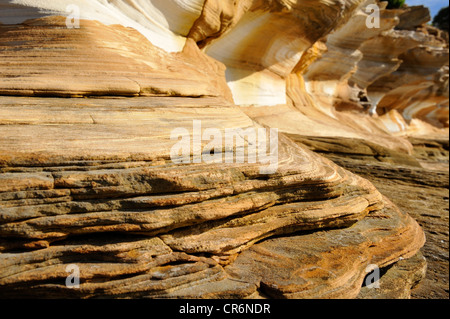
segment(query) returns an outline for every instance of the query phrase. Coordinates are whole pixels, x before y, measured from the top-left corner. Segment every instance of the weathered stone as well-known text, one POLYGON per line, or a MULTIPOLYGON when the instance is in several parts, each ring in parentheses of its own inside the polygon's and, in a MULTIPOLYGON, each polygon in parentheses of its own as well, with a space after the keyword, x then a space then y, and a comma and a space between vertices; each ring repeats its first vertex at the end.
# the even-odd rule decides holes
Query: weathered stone
MULTIPOLYGON (((436 298, 443 299, 448 298, 449 283, 448 278, 448 229, 449 225, 448 202, 449 194, 448 183, 449 179, 448 164, 448 141, 441 138, 421 136, 423 137, 410 139, 414 146, 414 155, 423 167, 415 167, 397 163, 393 161, 389 163, 383 162, 378 157, 370 159, 366 154, 364 160, 352 158, 342 151, 346 148, 337 151, 336 145, 346 144, 335 139, 332 146, 337 152, 323 152, 324 146, 320 152, 342 166, 370 180, 383 194, 387 196, 403 211, 407 212, 418 221, 425 232, 427 240, 422 251, 427 260, 426 274, 420 284, 415 287, 416 282, 424 270, 425 265, 420 255, 409 261, 405 260, 385 269, 387 277, 381 280, 387 284, 381 284, 379 289, 362 289, 366 292, 358 297, 365 298, 397 298, 432 299, 436 298)), ((315 146, 315 139, 304 145, 315 146)))
POLYGON ((0 0, 0 213, 0 297, 9 298, 408 298, 428 289, 443 297, 448 288, 429 284, 446 273, 442 247, 448 244, 448 215, 441 209, 449 172, 442 169, 448 155, 448 40, 433 28, 422 25, 427 10, 415 7, 388 11, 385 3, 372 0, 269 1, 253 0, 90 1, 72 0, 55 2, 15 0, 0 0), (381 290, 367 291, 363 281, 374 266, 382 269, 381 290), (381 28, 368 28, 369 5, 380 4, 381 28), (78 20, 80 28, 71 28, 67 8, 83 7, 78 20), (411 289, 423 276, 425 264, 419 253, 421 248, 429 262, 424 288, 411 289), (80 287, 73 289, 67 282, 72 268, 80 271, 80 287), (264 148, 260 144, 276 133, 276 142, 264 148), (172 148, 181 145, 179 130, 188 154, 172 148), (268 149, 277 155, 267 160, 268 149), (258 132, 258 141, 253 140, 251 132, 258 132), (427 231, 428 244, 421 226, 427 231))
POLYGON ((255 245, 240 254, 233 264, 226 267, 227 271, 242 281, 250 281, 259 282, 260 288, 267 295, 278 298, 353 298, 357 296, 366 275, 365 271, 368 265, 373 264, 382 267, 395 261, 402 257, 407 258, 414 255, 425 239, 421 230, 417 223, 406 214, 402 214, 387 202, 387 207, 383 210, 371 214, 366 218, 349 228, 315 232, 311 234, 297 235, 270 239, 255 245), (398 231, 402 233, 400 239, 398 231))
POLYGON ((427 267, 426 258, 419 252, 416 256, 403 260, 403 259, 393 265, 384 271, 385 272, 377 282, 378 287, 369 286, 374 284, 370 282, 369 285, 363 286, 357 298, 362 299, 411 299, 411 289, 415 288, 416 285, 424 279, 427 267))

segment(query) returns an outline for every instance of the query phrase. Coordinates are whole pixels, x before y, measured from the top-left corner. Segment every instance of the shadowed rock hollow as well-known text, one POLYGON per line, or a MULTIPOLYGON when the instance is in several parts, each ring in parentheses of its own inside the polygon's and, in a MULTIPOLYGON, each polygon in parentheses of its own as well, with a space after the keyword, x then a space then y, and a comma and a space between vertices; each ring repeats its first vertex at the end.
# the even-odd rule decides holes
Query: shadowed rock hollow
MULTIPOLYGON (((412 288, 426 277, 424 291, 448 292, 448 281, 437 288, 432 281, 446 271, 434 266, 431 280, 424 275, 432 249, 425 244, 429 225, 400 192, 420 191, 419 180, 437 196, 435 209, 430 208, 440 226, 448 222, 448 210, 441 210, 448 174, 443 165, 448 162, 448 44, 440 32, 426 25, 426 8, 385 10, 386 2, 356 0, 338 1, 193 0, 147 1, 44 1, 0 0, 0 295, 4 298, 348 298, 410 298, 412 288), (368 5, 380 6, 380 28, 367 28, 368 5), (381 288, 369 289, 365 278, 375 268, 382 269, 381 288), (67 5, 79 5, 79 28, 68 28, 67 5), (74 289, 65 284, 74 264, 79 270, 80 286, 74 289), (232 132, 232 141, 227 145, 226 136, 232 132), (173 151, 180 144, 182 153, 173 151), (396 183, 407 183, 399 189, 396 183)), ((448 232, 440 231, 439 239, 448 245, 448 232)))

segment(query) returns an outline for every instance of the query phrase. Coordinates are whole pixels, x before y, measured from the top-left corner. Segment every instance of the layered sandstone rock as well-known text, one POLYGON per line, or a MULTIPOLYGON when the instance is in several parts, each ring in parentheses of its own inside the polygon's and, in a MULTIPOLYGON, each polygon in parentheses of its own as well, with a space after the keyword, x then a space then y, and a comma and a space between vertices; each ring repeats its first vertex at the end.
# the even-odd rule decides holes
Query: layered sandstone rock
POLYGON ((67 29, 65 17, 47 17, 35 20, 28 20, 19 26, 2 26, 2 58, 0 64, 2 71, 0 94, 7 95, 34 96, 59 96, 68 97, 112 95, 117 96, 188 96, 192 97, 207 96, 219 96, 231 99, 231 95, 224 79, 224 66, 203 54, 194 43, 188 42, 181 53, 169 53, 154 46, 141 34, 133 29, 120 26, 108 27, 96 21, 83 21, 79 29, 67 29), (199 65, 194 65, 191 61, 197 61, 199 65), (187 78, 181 78, 180 73, 184 74, 187 78))
MULTIPOLYGON (((56 3, 41 1, 2 0, 0 22, 6 24, 24 23, 27 19, 70 15, 73 5, 77 6, 81 20, 79 32, 66 33, 60 26, 67 20, 34 22, 50 29, 47 35, 65 39, 63 43, 48 41, 46 51, 58 50, 61 61, 55 60, 67 71, 53 70, 62 76, 62 80, 30 79, 45 82, 44 91, 66 91, 61 83, 72 82, 70 77, 63 78, 65 72, 74 72, 83 84, 77 84, 85 89, 72 94, 114 94, 131 95, 155 93, 159 94, 193 96, 224 94, 234 98, 237 105, 276 105, 288 102, 327 114, 327 122, 337 118, 347 133, 353 129, 352 119, 334 112, 334 107, 339 110, 367 108, 360 113, 388 114, 394 108, 409 122, 416 118, 446 128, 448 117, 448 46, 440 31, 424 25, 430 18, 428 10, 423 7, 413 7, 402 10, 385 10, 385 2, 378 3, 374 0, 330 1, 260 1, 252 0, 230 1, 135 1, 131 4, 125 1, 106 2, 98 1, 85 2, 63 1, 56 3), (206 77, 189 70, 189 58, 174 62, 166 53, 175 51, 188 51, 191 59, 201 59, 201 63, 194 63, 206 77), (381 8, 379 27, 368 27, 371 17, 370 10, 375 3, 381 8), (101 70, 109 69, 109 83, 104 79, 95 81, 98 75, 85 64, 94 64, 101 70), (194 41, 208 55, 225 64, 226 68, 202 55, 188 39, 194 41), (182 68, 194 87, 184 88, 190 84, 176 82, 182 68), (64 57, 67 53, 66 59, 75 56, 84 67, 73 63, 68 66, 64 57), (232 93, 222 86, 223 71, 232 93), (90 21, 97 21, 110 29, 109 33, 99 25, 94 27, 90 21), (142 37, 146 37, 152 44, 164 50, 160 51, 149 44, 137 46, 146 42, 142 37), (164 78, 174 83, 172 88, 162 84, 164 78), (134 65, 133 70, 123 70, 119 65, 134 65), (105 57, 101 64, 92 55, 105 57), (81 75, 75 73, 83 70, 93 72, 81 75), (403 100, 402 105, 392 105, 396 100, 403 100), (207 86, 204 82, 214 84, 218 89, 207 86), (79 52, 81 47, 90 47, 84 52, 79 52), (116 41, 126 43, 120 47, 116 41), (142 70, 151 70, 152 75, 142 70), (151 51, 156 52, 138 56, 151 51)), ((21 95, 38 91, 26 88, 26 72, 22 69, 7 72, 7 82, 0 86, 4 95, 23 86, 21 95)), ((7 32, 6 37, 36 38, 37 31, 41 37, 47 32, 35 27, 23 27, 19 30, 7 32)), ((10 52, 7 57, 8 67, 29 66, 23 61, 34 44, 25 42, 21 59, 10 52)), ((404 124, 397 122, 395 129, 390 121, 391 116, 385 115, 376 126, 383 131, 406 131, 404 124)), ((51 74, 45 61, 55 57, 42 55, 41 66, 32 66, 39 72, 51 74)), ((358 128, 360 134, 372 135, 375 131, 358 128)), ((363 117, 355 121, 374 122, 363 117)))
MULTIPOLYGON (((402 279, 405 289, 389 296, 409 297, 410 289, 423 275, 424 264, 419 252, 425 241, 424 231, 406 211, 401 211, 367 180, 349 171, 353 166, 337 161, 348 170, 315 153, 346 155, 352 160, 384 163, 372 165, 375 173, 389 163, 405 165, 419 172, 424 162, 413 143, 401 136, 410 132, 444 134, 442 127, 448 126, 448 67, 448 45, 422 25, 420 11, 385 10, 385 4, 380 4, 381 28, 367 29, 368 6, 377 2, 364 0, 332 1, 245 0, 239 1, 194 0, 148 1, 46 1, 0 0, 0 288, 1 297, 158 298, 334 298, 377 297, 381 294, 362 288, 369 270, 411 264, 402 279), (66 18, 70 3, 80 10, 80 28, 68 28, 66 18), (77 290, 67 286, 68 268, 79 267, 81 283, 77 290), (414 14, 416 23, 402 25, 408 14, 414 14), (231 131, 236 141, 228 146, 226 137, 231 131), (400 99, 402 94, 411 94, 394 105, 392 99, 400 99), (275 144, 270 137, 277 132, 275 144)), ((392 284, 392 274, 383 280, 392 284)))
MULTIPOLYGON (((256 293, 273 294, 265 289, 266 279, 245 275, 246 267, 240 266, 247 250, 266 245, 265 238, 295 233, 285 245, 305 245, 305 254, 316 254, 307 247, 323 250, 324 268, 332 272, 339 270, 339 279, 316 283, 313 274, 293 280, 294 290, 304 291, 304 280, 310 279, 311 290, 304 293, 304 297, 334 297, 325 292, 344 288, 349 298, 357 295, 368 264, 384 265, 414 255, 424 242, 423 232, 414 220, 392 207, 370 183, 280 136, 278 171, 272 175, 261 174, 259 164, 196 164, 176 165, 170 159, 171 127, 189 127, 194 119, 203 119, 206 127, 252 127, 254 123, 236 107, 213 100, 198 102, 179 98, 175 101, 153 98, 84 100, 80 99, 51 99, 23 99, 2 97, 2 118, 8 118, 2 127, 1 248, 2 271, 1 286, 2 296, 35 296, 41 292, 49 296, 95 297, 100 295, 119 297, 157 296, 162 297, 249 297, 256 293), (327 259, 341 258, 343 252, 327 242, 341 236, 350 241, 342 245, 361 260, 349 268, 344 260, 331 262, 327 259), (82 283, 79 291, 64 286, 65 266, 79 263, 82 283), (346 228, 332 232, 316 232, 329 228, 346 228), (313 231, 312 235, 301 235, 300 231, 313 231), (351 287, 343 282, 351 277, 351 287), (323 233, 328 239, 315 238, 323 233), (219 115, 227 118, 225 123, 219 115)), ((297 266, 285 269, 287 278, 296 278, 300 267, 313 270, 317 266, 301 263, 297 266)), ((278 294, 302 298, 302 294, 286 294, 280 290, 278 294)), ((298 252, 291 250, 292 258, 299 259, 298 252)), ((272 263, 280 259, 273 251, 272 263)), ((272 276, 276 276, 279 266, 274 266, 272 276)))

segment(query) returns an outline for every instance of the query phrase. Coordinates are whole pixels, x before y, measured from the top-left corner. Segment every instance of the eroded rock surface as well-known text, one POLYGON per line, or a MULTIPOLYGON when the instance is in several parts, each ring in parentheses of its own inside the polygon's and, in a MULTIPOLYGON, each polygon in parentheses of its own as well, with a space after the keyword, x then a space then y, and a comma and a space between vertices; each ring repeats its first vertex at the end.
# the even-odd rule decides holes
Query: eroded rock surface
POLYGON ((381 149, 365 151, 368 142, 343 139, 328 140, 303 137, 292 137, 297 141, 333 160, 341 166, 370 180, 380 192, 389 197, 402 211, 406 211, 417 220, 425 232, 427 240, 423 249, 423 254, 428 262, 424 263, 419 255, 410 260, 402 261, 395 265, 384 269, 386 277, 382 277, 381 282, 386 281, 386 284, 380 284, 380 290, 364 288, 358 298, 398 298, 408 296, 419 299, 447 299, 449 295, 448 269, 449 225, 449 214, 448 205, 449 191, 448 187, 449 177, 448 163, 449 159, 448 148, 448 140, 438 139, 428 136, 409 138, 414 147, 413 157, 405 155, 402 159, 397 152, 386 156, 386 150, 381 149), (420 166, 411 162, 411 157, 420 162, 420 166), (424 279, 417 285, 419 277, 424 279))
MULTIPOLYGON (((384 3, 370 0, 321 1, 253 0, 227 1, 206 0, 136 1, 49 1, 0 0, 0 296, 7 298, 143 298, 405 298, 422 296, 420 290, 411 290, 424 276, 426 264, 420 253, 433 262, 437 239, 448 243, 448 232, 440 231, 427 247, 425 233, 433 223, 407 201, 403 192, 415 197, 423 184, 439 197, 448 182, 448 172, 440 170, 448 154, 448 42, 435 30, 423 25, 428 19, 423 8, 387 10, 384 3), (367 5, 380 5, 381 28, 367 28, 367 5), (368 290, 365 283, 369 270, 382 269, 381 290, 368 290), (80 28, 67 27, 68 4, 80 8, 80 28), (66 280, 73 266, 80 270, 80 288, 68 287, 66 280), (180 138, 187 140, 187 157, 173 150, 180 138), (269 141, 276 131, 276 144, 260 149, 261 140, 269 141), (226 135, 232 132, 236 142, 226 145, 226 135), (271 162, 265 151, 276 152, 276 161, 271 162), (251 132, 258 132, 258 144, 251 139, 251 132)), ((424 281, 437 297, 444 295, 429 280, 439 280, 448 268, 440 258, 424 281)), ((449 226, 440 202, 427 214, 449 226)))
MULTIPOLYGON (((422 230, 414 220, 390 207, 370 183, 281 136, 279 150, 279 166, 276 175, 261 175, 258 164, 207 164, 175 165, 170 160, 170 130, 173 126, 189 127, 194 118, 207 120, 208 125, 219 127, 226 124, 216 114, 226 114, 228 128, 234 122, 237 127, 255 125, 241 110, 231 105, 202 107, 188 99, 183 108, 170 105, 170 100, 151 98, 137 98, 133 100, 115 99, 52 99, 49 106, 46 98, 25 99, 17 105, 18 98, 2 97, 3 117, 9 116, 7 125, 2 125, 2 209, 0 230, 2 234, 2 295, 27 296, 56 289, 56 294, 72 296, 73 292, 61 282, 68 275, 63 271, 68 264, 81 264, 82 287, 75 296, 96 297, 94 293, 111 296, 224 297, 253 295, 261 283, 248 279, 246 288, 223 266, 238 267, 242 253, 269 237, 330 228, 347 228, 360 221, 364 225, 378 214, 392 214, 391 231, 384 230, 374 238, 363 236, 364 230, 352 230, 363 248, 373 245, 382 238, 402 234, 402 240, 391 244, 388 255, 380 263, 393 262, 398 258, 415 254, 424 242, 422 230), (155 280, 154 271, 166 271, 182 281, 166 286, 159 282, 155 290, 140 280, 155 280), (48 114, 45 118, 29 112, 14 112, 18 108, 30 108, 48 114), (165 257, 171 261, 152 265, 148 261, 165 257), (120 290, 127 280, 115 277, 127 276, 131 286, 120 290), (89 112, 84 117, 82 111, 73 116, 74 110, 81 108, 89 112), (103 258, 112 259, 110 266, 104 265, 103 258), (203 284, 211 289, 205 296, 203 284), (186 292, 181 282, 190 283, 186 292), (104 108, 108 108, 108 116, 102 116, 104 108), (117 112, 126 113, 127 119, 122 118, 117 112), (200 280, 201 284, 197 291, 195 281, 200 280), (48 145, 45 152, 41 152, 42 145, 48 145), (101 286, 96 276, 104 278, 101 286), (172 270, 171 262, 178 265, 172 270), (186 274, 179 267, 188 269, 186 274)), ((367 262, 373 260, 370 253, 354 247, 356 253, 363 254, 363 262, 349 269, 342 269, 344 278, 356 276, 350 297, 357 295, 367 262)), ((322 240, 314 237, 309 245, 320 247, 322 240)), ((324 284, 333 291, 342 282, 324 284)), ((295 247, 307 239, 299 235, 297 242, 291 242, 295 247)), ((310 292, 309 297, 325 297, 329 295, 310 292)), ((287 268, 288 272, 297 273, 297 269, 287 268)), ((175 279, 167 275, 170 282, 175 279)), ((301 297, 294 293, 290 297, 301 297)))

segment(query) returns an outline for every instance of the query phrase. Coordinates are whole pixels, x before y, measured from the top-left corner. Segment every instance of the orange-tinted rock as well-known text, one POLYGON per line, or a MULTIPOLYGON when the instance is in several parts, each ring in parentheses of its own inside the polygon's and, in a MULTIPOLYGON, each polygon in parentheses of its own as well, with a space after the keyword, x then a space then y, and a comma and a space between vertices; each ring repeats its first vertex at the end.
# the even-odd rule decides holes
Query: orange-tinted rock
POLYGON ((2 39, 0 58, 0 69, 3 75, 0 81, 0 94, 20 96, 55 96, 70 97, 110 95, 117 96, 220 96, 231 99, 231 94, 224 79, 225 66, 206 56, 194 45, 187 43, 184 51, 177 53, 168 53, 154 46, 141 34, 135 30, 118 25, 107 26, 95 21, 83 20, 79 29, 68 29, 64 17, 48 17, 27 21, 19 25, 1 26, 0 32, 2 39), (20 39, 14 46, 8 44, 20 39))
MULTIPOLYGON (((144 298, 353 298, 365 296, 364 282, 368 269, 412 265, 401 280, 405 289, 389 290, 392 296, 407 298, 425 263, 416 258, 426 239, 417 222, 386 199, 371 182, 355 174, 407 182, 420 177, 429 149, 419 150, 403 135, 427 133, 441 136, 448 120, 448 69, 444 61, 449 49, 443 37, 426 26, 416 26, 422 15, 410 19, 412 30, 401 29, 398 24, 409 11, 381 9, 382 28, 367 29, 367 6, 376 2, 371 0, 269 1, 252 0, 230 1, 201 0, 85 2, 74 0, 69 4, 83 5, 79 29, 66 28, 66 0, 58 2, 0 0, 0 270, 0 296, 5 297, 144 298), (266 138, 276 131, 274 170, 269 172, 262 156, 260 131, 266 138), (77 290, 67 286, 68 266, 80 269, 80 286, 77 290), (172 151, 177 142, 176 129, 189 137, 187 154, 172 151), (211 147, 213 135, 220 135, 218 146, 211 147), (226 145, 227 133, 232 132, 232 145, 226 145), (258 141, 253 140, 251 132, 258 132, 258 141)), ((424 186, 443 185, 446 174, 421 177, 424 186)), ((394 274, 384 277, 387 286, 395 285, 394 274)))

